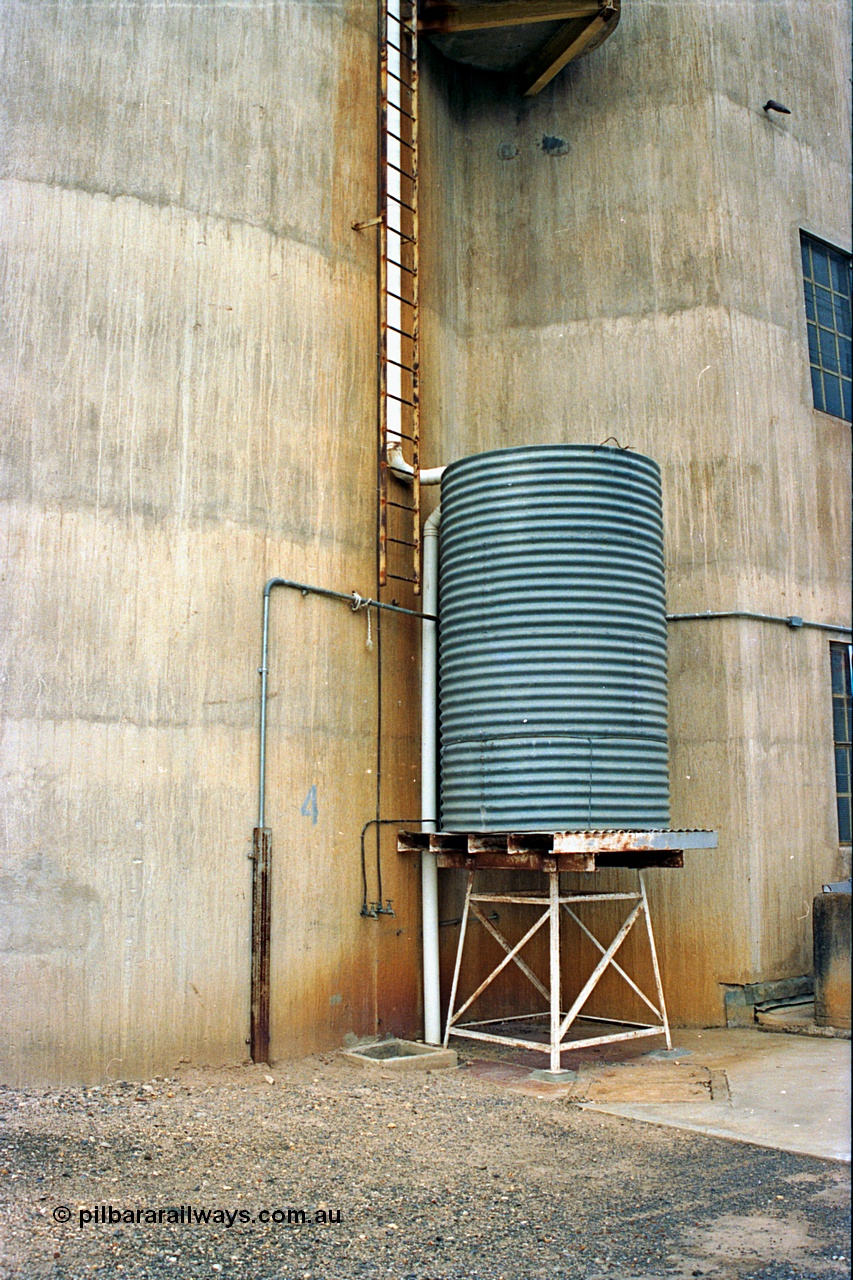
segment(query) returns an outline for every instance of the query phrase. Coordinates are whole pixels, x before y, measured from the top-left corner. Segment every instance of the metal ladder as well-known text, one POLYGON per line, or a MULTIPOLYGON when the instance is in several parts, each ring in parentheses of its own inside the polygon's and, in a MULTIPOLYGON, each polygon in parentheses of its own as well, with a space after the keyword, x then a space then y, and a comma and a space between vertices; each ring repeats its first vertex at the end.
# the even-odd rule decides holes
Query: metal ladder
POLYGON ((412 583, 414 593, 419 595, 421 579, 419 453, 418 176, 417 39, 416 0, 380 0, 379 167, 379 331, 380 353, 379 396, 378 504, 379 586, 394 580, 412 583), (394 476, 388 462, 392 452, 412 471, 410 483, 394 476))

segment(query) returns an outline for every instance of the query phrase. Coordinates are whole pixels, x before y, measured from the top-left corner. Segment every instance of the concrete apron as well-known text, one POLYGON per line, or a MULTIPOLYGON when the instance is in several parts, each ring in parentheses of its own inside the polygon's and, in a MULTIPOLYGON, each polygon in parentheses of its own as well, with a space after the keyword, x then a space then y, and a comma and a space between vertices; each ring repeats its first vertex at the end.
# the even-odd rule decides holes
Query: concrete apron
POLYGON ((707 1068, 713 1078, 724 1074, 729 1089, 714 1089, 703 1099, 665 1103, 642 1100, 642 1089, 638 1090, 637 1101, 592 1101, 580 1104, 587 1109, 811 1156, 850 1162, 851 1152, 850 1079, 851 1051, 850 1041, 768 1033, 747 1028, 674 1031, 673 1044, 691 1053, 682 1060, 686 1066, 707 1068))

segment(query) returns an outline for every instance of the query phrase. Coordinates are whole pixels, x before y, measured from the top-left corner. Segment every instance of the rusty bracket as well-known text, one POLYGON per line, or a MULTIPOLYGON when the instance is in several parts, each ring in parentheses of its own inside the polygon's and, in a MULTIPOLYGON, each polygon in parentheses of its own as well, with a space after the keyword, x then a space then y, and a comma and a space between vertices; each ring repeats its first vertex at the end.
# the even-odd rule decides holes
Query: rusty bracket
POLYGON ((380 214, 371 219, 363 221, 351 223, 352 229, 358 231, 379 225, 384 222, 384 214, 380 214))

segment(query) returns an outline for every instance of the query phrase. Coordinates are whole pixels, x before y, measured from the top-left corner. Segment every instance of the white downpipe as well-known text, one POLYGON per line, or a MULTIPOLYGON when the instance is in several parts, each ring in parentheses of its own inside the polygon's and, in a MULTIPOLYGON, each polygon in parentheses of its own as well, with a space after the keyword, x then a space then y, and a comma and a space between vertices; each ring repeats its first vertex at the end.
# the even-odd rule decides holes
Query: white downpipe
POLYGON ((404 457, 400 441, 389 437, 388 448, 388 467, 397 478, 406 482, 411 482, 414 475, 414 468, 404 457))
MULTIPOLYGON (((421 810, 423 831, 433 832, 437 829, 438 807, 437 699, 437 622, 424 618, 422 622, 422 666, 421 705, 422 727, 421 754, 421 810)), ((422 897, 424 1008, 424 1037, 426 1044, 441 1044, 441 1024, 439 978, 439 937, 437 860, 435 854, 424 852, 422 856, 422 897)), ((438 573, 440 505, 425 522, 423 529, 423 611, 427 614, 438 615, 438 573)))
MULTIPOLYGON (((414 468, 404 457, 400 441, 389 438, 388 453, 388 467, 396 477, 406 482, 411 482, 414 475, 414 468)), ((419 473, 419 485, 436 485, 440 483, 445 467, 442 466, 428 469, 421 469, 419 473)))

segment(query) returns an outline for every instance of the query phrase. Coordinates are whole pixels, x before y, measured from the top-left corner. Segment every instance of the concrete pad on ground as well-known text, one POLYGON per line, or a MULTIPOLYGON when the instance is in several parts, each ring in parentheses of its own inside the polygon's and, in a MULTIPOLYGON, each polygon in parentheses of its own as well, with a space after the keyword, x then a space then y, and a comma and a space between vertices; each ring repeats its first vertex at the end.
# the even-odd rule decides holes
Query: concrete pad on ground
POLYGON ((728 1097, 718 1097, 715 1089, 713 1101, 663 1103, 647 1102, 592 1102, 584 1104, 586 1109, 736 1140, 804 1155, 849 1162, 851 1154, 850 1129, 850 1042, 834 1039, 813 1039, 799 1035, 773 1034, 746 1028, 673 1031, 673 1044, 692 1051, 692 1062, 713 1072, 724 1072, 728 1082, 728 1097))

